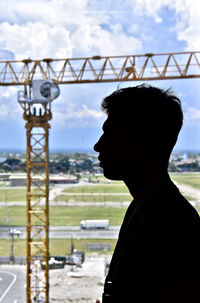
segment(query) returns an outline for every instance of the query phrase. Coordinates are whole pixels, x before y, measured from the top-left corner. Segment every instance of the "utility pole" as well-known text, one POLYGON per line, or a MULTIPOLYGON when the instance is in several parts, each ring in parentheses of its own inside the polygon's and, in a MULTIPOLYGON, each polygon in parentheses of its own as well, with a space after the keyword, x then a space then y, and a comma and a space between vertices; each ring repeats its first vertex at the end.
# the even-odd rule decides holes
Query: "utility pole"
POLYGON ((9 235, 11 238, 11 243, 10 258, 10 264, 14 264, 15 263, 14 250, 14 242, 15 236, 19 237, 21 233, 20 231, 15 229, 16 228, 11 228, 9 231, 9 235))

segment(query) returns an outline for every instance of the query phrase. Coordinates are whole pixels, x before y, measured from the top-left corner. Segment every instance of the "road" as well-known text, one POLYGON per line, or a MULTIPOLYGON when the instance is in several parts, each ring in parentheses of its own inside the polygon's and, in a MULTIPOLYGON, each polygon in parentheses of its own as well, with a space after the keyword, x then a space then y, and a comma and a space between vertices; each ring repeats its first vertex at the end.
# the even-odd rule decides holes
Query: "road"
MULTIPOLYGON (((93 238, 100 239, 117 239, 118 237, 119 230, 120 226, 110 226, 109 229, 103 230, 80 230, 80 226, 50 226, 49 237, 49 238, 60 239, 74 238, 75 239, 89 239, 93 238)), ((9 237, 8 230, 9 230, 7 226, 0 226, 0 238, 3 239, 8 239, 9 237)), ((20 238, 25 240, 26 236, 26 230, 25 226, 20 226, 16 227, 16 229, 21 231, 20 238)))
POLYGON ((26 270, 25 266, 1 265, 0 268, 0 303, 25 303, 26 301, 26 290, 25 286, 26 270))

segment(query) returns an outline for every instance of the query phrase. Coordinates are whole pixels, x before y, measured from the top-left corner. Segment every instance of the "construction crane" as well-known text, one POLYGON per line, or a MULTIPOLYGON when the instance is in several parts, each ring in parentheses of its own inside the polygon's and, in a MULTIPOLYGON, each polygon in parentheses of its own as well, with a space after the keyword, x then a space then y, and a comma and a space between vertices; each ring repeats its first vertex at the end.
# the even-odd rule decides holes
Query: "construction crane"
POLYGON ((27 242, 26 248, 27 254, 27 275, 26 279, 27 303, 36 302, 49 302, 49 286, 48 282, 49 252, 49 175, 48 167, 49 157, 48 139, 50 126, 48 122, 52 119, 51 106, 51 102, 58 97, 60 92, 57 84, 51 81, 43 80, 33 80, 31 85, 25 86, 24 90, 18 92, 18 100, 23 110, 23 117, 26 121, 27 153, 26 151, 27 181, 27 195, 26 220, 27 242), (40 270, 43 263, 45 271, 40 270))
POLYGON ((48 164, 48 134, 50 126, 49 121, 52 117, 51 107, 51 103, 59 94, 59 89, 58 84, 70 84, 93 83, 154 80, 200 78, 200 52, 198 51, 188 52, 164 53, 139 55, 121 56, 94 56, 89 58, 53 59, 33 60, 29 59, 21 60, 0 61, 0 86, 23 85, 25 90, 19 92, 18 96, 18 100, 24 111, 23 117, 26 121, 27 147, 26 155, 27 159, 27 218, 26 222, 27 230, 27 286, 26 290, 27 298, 27 303, 40 302, 49 303, 49 280, 48 271, 49 249, 49 199, 48 164), (45 266, 45 270, 41 272, 40 262, 44 262, 45 266))
POLYGON ((137 81, 171 79, 196 78, 200 77, 200 51, 192 52, 187 52, 165 53, 139 55, 119 56, 106 56, 108 57, 94 56, 89 58, 53 59, 33 60, 29 59, 14 61, 0 61, 0 85, 23 85, 30 82, 35 79, 40 79, 53 80, 59 84, 73 84, 88 83, 111 82, 133 81, 137 81))

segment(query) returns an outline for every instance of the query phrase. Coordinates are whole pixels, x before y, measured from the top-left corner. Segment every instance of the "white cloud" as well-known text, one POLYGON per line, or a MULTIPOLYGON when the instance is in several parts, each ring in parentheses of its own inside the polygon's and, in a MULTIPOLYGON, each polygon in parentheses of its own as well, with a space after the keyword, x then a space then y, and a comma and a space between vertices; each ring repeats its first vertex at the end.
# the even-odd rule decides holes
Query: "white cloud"
MULTIPOLYGON (((110 14, 109 10, 104 15, 101 11, 90 9, 91 0, 76 0, 72 1, 66 0, 53 0, 49 1, 45 0, 32 0, 26 1, 22 0, 18 1, 10 0, 1 3, 0 20, 0 42, 5 41, 7 49, 15 53, 16 59, 21 59, 27 57, 34 59, 49 57, 57 58, 61 57, 88 56, 96 54, 101 55, 112 55, 138 52, 141 48, 141 43, 137 37, 131 36, 124 32, 120 24, 116 24, 106 28, 101 25, 106 24, 110 21, 110 14)), ((94 1, 97 6, 99 1, 94 1)))
MULTIPOLYGON (((0 20, 0 44, 5 42, 5 48, 12 53, 19 59, 31 57, 33 59, 40 59, 49 57, 56 58, 101 55, 121 55, 139 53, 142 49, 142 41, 148 42, 150 29, 147 35, 144 30, 146 16, 154 18, 155 23, 165 23, 164 17, 161 14, 163 7, 168 8, 176 13, 176 29, 178 39, 186 41, 189 48, 198 48, 200 41, 199 16, 200 6, 200 2, 196 0, 177 0, 173 1, 169 0, 126 0, 110 1, 104 0, 100 1, 94 0, 19 0, 7 0, 1 1, 0 20), (136 17, 140 16, 143 23, 137 23, 136 17)), ((61 94, 74 103, 55 107, 53 112, 55 124, 71 127, 81 126, 94 127, 101 125, 104 115, 96 108, 100 106, 91 102, 92 98, 95 94, 98 95, 97 89, 92 87, 93 93, 85 88, 74 96, 73 95, 71 86, 67 91, 61 94)), ((0 111, 1 119, 5 119, 5 113, 21 118, 21 110, 16 100, 16 93, 10 88, 5 88, 2 92, 0 102, 0 111), (11 104, 16 104, 11 113, 10 109, 11 104)), ((194 109, 190 109, 186 114, 185 122, 194 121, 198 120, 194 109)), ((157 32, 152 32, 152 37, 157 35, 157 32)), ((4 55, 2 50, 1 57, 4 55)))
POLYGON ((87 56, 91 56, 95 54, 100 55, 119 55, 133 53, 139 51, 141 48, 141 43, 138 39, 131 36, 126 35, 122 30, 121 26, 118 24, 110 27, 110 30, 105 30, 98 25, 92 27, 89 23, 82 26, 73 34, 72 39, 74 46, 75 44, 75 49, 82 50, 83 54, 86 54, 87 56))
POLYGON ((57 26, 51 28, 48 24, 40 23, 42 22, 29 23, 21 25, 16 24, 12 25, 6 22, 0 24, 0 37, 6 37, 6 48, 15 52, 15 57, 18 59, 22 59, 31 57, 33 59, 39 59, 52 57, 65 57, 72 56, 73 45, 72 44, 69 31, 61 27, 57 26))
MULTIPOLYGON (((100 99, 97 106, 95 101, 91 102, 88 101, 89 104, 86 104, 77 99, 78 94, 81 94, 75 90, 74 94, 75 95, 71 94, 72 101, 70 102, 61 96, 58 101, 56 100, 54 105, 52 109, 53 113, 53 120, 49 122, 55 126, 59 128, 74 128, 81 127, 85 128, 100 127, 106 115, 100 110, 100 99), (96 106, 99 109, 95 109, 96 106)), ((7 123, 16 123, 22 127, 25 125, 25 121, 23 119, 23 110, 20 106, 17 101, 17 94, 18 90, 22 90, 24 88, 14 87, 16 86, 5 87, 0 87, 0 122, 7 123)), ((84 88, 89 93, 91 93, 91 89, 84 88)), ((64 95, 71 91, 67 88, 64 95)), ((86 92, 82 96, 84 99, 87 94, 86 92)))
POLYGON ((175 1, 167 0, 161 0, 157 1, 153 0, 127 0, 132 6, 134 12, 141 16, 149 16, 154 18, 155 22, 159 23, 163 21, 160 15, 162 7, 175 11, 176 21, 175 29, 176 31, 178 40, 187 42, 186 50, 199 50, 200 40, 200 29, 199 25, 200 11, 200 4, 199 0, 173 0, 175 1))
POLYGON ((184 8, 180 9, 181 18, 178 24, 177 31, 178 29, 178 39, 180 40, 184 40, 187 44, 187 50, 199 50, 200 40, 200 29, 199 25, 200 11, 200 2, 197 0, 185 0, 185 4, 184 8))
POLYGON ((22 0, 18 1, 12 0, 8 0, 1 3, 0 20, 0 41, 6 41, 6 48, 15 53, 18 59, 26 56, 34 58, 53 57, 89 56, 96 54, 103 55, 107 54, 111 55, 133 53, 137 53, 142 49, 142 45, 141 41, 136 34, 142 37, 142 28, 136 24, 134 16, 146 17, 153 17, 156 23, 164 22, 162 14, 162 8, 173 10, 176 14, 176 27, 178 40, 185 40, 189 48, 198 49, 200 40, 199 17, 200 2, 197 0, 161 0, 157 1, 153 0, 128 0, 124 1, 120 0, 115 2, 102 0, 100 4, 98 0, 49 0, 22 0), (120 25, 129 19, 129 25, 126 30, 120 25))
POLYGON ((177 0, 174 1, 168 0, 157 0, 159 1, 151 0, 127 0, 132 6, 133 9, 138 15, 143 16, 150 16, 154 18, 157 23, 158 23, 162 22, 162 18, 159 16, 159 12, 162 7, 173 7, 174 9, 174 5, 173 2, 177 3, 176 2, 177 0))
POLYGON ((3 21, 7 21, 11 23, 21 24, 29 22, 37 22, 39 21, 53 26, 59 24, 67 24, 74 23, 77 17, 81 22, 81 17, 84 16, 87 5, 88 0, 75 0, 71 1, 67 0, 21 0, 17 1, 13 0, 6 0, 1 3, 0 19, 3 21))
POLYGON ((15 123, 17 121, 21 123, 19 124, 23 124, 19 121, 23 121, 22 117, 23 111, 17 101, 17 91, 20 89, 16 87, 9 87, 5 88, 1 87, 0 90, 0 96, 1 94, 0 103, 0 118, 1 122, 15 123))
POLYGON ((184 124, 187 125, 200 125, 200 110, 193 107, 189 107, 184 113, 184 124))
POLYGON ((59 110, 60 111, 55 110, 53 115, 54 123, 58 126, 71 128, 82 127, 96 127, 101 125, 104 118, 105 118, 105 114, 99 110, 97 110, 90 108, 85 104, 83 104, 79 107, 77 106, 73 103, 68 103, 66 107, 61 111, 59 110))

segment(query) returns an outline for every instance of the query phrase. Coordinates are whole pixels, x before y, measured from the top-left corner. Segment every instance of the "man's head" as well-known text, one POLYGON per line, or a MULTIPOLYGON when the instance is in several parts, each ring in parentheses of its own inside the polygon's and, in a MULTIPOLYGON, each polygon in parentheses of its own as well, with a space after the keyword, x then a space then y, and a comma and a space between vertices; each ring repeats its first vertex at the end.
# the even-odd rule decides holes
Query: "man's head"
POLYGON ((100 165, 103 167, 105 176, 111 179, 124 179, 128 172, 138 173, 143 163, 157 159, 157 167, 161 170, 166 170, 171 152, 176 142, 180 130, 182 126, 183 117, 180 100, 168 90, 166 91, 147 85, 140 85, 140 86, 125 88, 116 91, 104 99, 102 103, 102 108, 106 113, 108 117, 103 126, 104 133, 97 143, 95 144, 94 149, 99 152, 100 165))

